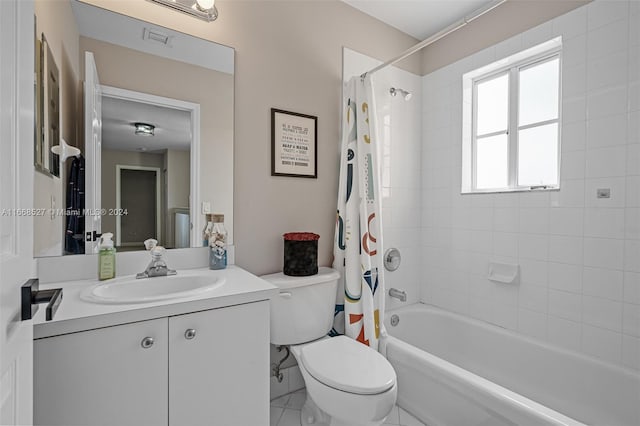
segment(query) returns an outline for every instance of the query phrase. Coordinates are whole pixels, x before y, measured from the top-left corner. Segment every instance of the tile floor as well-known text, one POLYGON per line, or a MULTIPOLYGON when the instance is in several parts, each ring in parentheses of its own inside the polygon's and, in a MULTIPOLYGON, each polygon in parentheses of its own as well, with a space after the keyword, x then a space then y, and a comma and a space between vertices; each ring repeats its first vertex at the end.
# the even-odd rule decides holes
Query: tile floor
MULTIPOLYGON (((306 396, 306 391, 304 389, 282 396, 271 401, 270 412, 270 426, 300 426, 300 411, 304 403, 306 396)), ((410 414, 401 408, 395 406, 384 424, 388 426, 426 426, 410 414)))

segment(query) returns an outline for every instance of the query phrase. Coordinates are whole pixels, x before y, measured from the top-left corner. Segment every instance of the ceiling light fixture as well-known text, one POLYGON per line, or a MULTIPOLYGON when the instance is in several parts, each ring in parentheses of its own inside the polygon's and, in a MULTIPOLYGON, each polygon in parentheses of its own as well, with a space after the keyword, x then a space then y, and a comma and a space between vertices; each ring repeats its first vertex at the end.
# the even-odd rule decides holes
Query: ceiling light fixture
POLYGON ((148 0, 148 1, 165 6, 170 8, 190 15, 209 22, 215 21, 218 16, 218 11, 215 5, 215 0, 148 0))
POLYGON ((133 124, 135 128, 135 134, 137 135, 150 136, 154 136, 154 132, 155 126, 150 124, 137 122, 133 124))

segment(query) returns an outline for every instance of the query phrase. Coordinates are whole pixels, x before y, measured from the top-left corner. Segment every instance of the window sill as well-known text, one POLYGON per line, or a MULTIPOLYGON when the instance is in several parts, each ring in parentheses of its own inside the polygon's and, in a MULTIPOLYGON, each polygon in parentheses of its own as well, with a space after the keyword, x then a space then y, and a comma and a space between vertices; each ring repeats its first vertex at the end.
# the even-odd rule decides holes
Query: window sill
POLYGON ((561 187, 557 186, 549 186, 544 188, 523 188, 510 188, 498 189, 476 190, 461 190, 461 195, 478 194, 484 194, 507 193, 521 193, 540 192, 559 191, 561 187))

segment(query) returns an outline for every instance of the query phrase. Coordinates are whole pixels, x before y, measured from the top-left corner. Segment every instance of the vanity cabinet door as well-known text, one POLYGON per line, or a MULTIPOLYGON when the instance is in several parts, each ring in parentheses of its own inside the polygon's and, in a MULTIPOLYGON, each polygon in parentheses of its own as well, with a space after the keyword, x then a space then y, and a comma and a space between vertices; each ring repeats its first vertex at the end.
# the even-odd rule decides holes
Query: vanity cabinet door
POLYGON ((168 347, 167 336, 168 318, 151 320, 40 339, 34 342, 34 423, 40 425, 168 425, 168 371, 168 347))
POLYGON ((171 317, 169 321, 169 388, 170 395, 169 424, 173 426, 188 425, 241 426, 268 426, 269 419, 269 301, 263 301, 171 317))

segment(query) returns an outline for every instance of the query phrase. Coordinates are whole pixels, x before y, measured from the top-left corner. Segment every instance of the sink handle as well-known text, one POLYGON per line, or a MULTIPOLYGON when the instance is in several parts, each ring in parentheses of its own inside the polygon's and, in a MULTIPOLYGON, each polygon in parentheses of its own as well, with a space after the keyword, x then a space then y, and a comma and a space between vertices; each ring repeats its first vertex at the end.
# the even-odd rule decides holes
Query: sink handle
POLYGON ((141 344, 142 348, 147 349, 151 348, 154 344, 154 342, 155 342, 153 337, 145 337, 141 342, 141 344))

